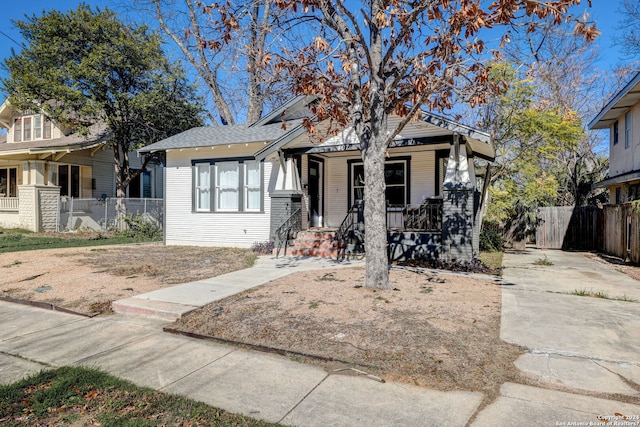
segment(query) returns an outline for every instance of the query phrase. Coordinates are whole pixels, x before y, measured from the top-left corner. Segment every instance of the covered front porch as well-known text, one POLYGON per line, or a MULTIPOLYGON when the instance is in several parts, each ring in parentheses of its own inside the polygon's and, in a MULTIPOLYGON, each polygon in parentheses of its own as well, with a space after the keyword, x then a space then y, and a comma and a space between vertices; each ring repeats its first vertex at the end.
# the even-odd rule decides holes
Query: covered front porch
MULTIPOLYGON (((391 261, 415 258, 441 258, 468 261, 477 255, 480 210, 485 188, 487 165, 491 158, 475 151, 469 137, 451 133, 446 135, 398 140, 390 146, 385 167, 387 209, 388 253, 391 261), (475 163, 485 163, 481 168, 475 163)), ((363 252, 366 229, 363 212, 364 196, 363 165, 357 145, 320 144, 312 147, 285 149, 279 153, 281 167, 275 185, 270 191, 272 203, 272 238, 291 255, 344 257, 358 256, 363 252)))

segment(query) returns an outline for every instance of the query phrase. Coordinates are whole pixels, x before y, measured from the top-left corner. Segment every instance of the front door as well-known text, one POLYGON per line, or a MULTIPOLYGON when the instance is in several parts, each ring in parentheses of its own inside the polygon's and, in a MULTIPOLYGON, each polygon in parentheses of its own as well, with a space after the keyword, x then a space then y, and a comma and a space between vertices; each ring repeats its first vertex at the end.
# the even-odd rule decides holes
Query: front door
POLYGON ((309 158, 308 171, 308 189, 310 218, 310 227, 322 227, 323 219, 323 184, 324 162, 318 159, 309 158))

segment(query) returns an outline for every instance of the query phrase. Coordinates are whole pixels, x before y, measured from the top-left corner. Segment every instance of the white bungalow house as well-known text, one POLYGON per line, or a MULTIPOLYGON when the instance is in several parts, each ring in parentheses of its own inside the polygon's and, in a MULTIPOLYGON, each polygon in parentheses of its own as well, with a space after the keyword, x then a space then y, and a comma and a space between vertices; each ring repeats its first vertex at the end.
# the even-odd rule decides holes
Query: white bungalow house
MULTIPOLYGON (((36 231, 57 231, 60 197, 85 199, 115 197, 115 181, 113 152, 106 144, 107 129, 95 125, 87 137, 76 134, 70 129, 49 120, 44 114, 16 111, 7 99, 0 107, 0 129, 6 129, 6 133, 0 137, 0 227, 20 227, 36 231)), ((129 186, 129 197, 162 197, 162 169, 142 173, 139 179, 129 186)), ((140 162, 135 154, 132 158, 132 167, 140 162)))
MULTIPOLYGON (((295 229, 315 230, 310 247, 290 252, 296 254, 329 255, 318 248, 321 235, 331 238, 348 224, 354 226, 363 194, 363 165, 356 137, 350 129, 319 144, 313 144, 301 122, 309 113, 307 106, 314 98, 297 97, 250 126, 224 126, 195 128, 140 149, 141 153, 166 151, 165 184, 165 244, 170 245, 189 245, 250 247, 253 243, 276 239, 284 226, 295 229)), ((408 247, 418 247, 452 259, 469 260, 477 253, 482 186, 478 184, 474 159, 493 160, 495 156, 493 145, 487 134, 425 112, 421 119, 411 122, 391 145, 386 166, 386 176, 391 255, 397 258, 405 257, 408 247)))
POLYGON ((609 189, 609 201, 613 204, 621 204, 631 201, 640 199, 640 71, 631 81, 609 100, 605 106, 589 124, 589 129, 609 129, 609 173, 607 178, 595 185, 609 189))

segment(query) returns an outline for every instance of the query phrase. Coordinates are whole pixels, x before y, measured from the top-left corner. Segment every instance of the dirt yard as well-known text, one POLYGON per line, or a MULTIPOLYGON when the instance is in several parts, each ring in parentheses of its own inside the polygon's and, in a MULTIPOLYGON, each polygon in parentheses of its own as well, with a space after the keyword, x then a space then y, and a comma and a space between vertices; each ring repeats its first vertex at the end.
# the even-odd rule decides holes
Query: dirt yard
POLYGON ((138 245, 110 246, 26 251, 0 254, 0 297, 47 303, 76 312, 89 315, 110 313, 112 301, 180 283, 211 277, 250 266, 255 258, 250 251, 241 249, 186 247, 166 247, 160 244, 142 244, 138 245))
POLYGON ((459 275, 417 273, 408 269, 393 269, 390 276, 396 287, 393 291, 376 291, 363 287, 364 268, 351 268, 331 271, 297 273, 192 312, 170 327, 180 331, 213 337, 217 339, 286 351, 292 358, 320 364, 330 370, 352 367, 385 380, 399 381, 442 390, 462 389, 482 391, 494 396, 502 382, 517 381, 519 374, 512 362, 524 352, 520 347, 504 343, 499 338, 501 299, 500 282, 491 278, 476 279, 459 275))

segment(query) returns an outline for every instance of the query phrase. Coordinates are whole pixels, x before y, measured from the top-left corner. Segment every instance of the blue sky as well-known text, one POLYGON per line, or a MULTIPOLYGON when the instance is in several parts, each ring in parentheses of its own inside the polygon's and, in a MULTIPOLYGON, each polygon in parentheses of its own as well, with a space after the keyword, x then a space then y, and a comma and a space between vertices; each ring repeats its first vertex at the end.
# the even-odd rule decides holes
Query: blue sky
MULTIPOLYGON (((10 56, 12 48, 19 50, 19 46, 13 41, 21 42, 20 35, 13 27, 11 21, 24 18, 25 13, 29 15, 41 15, 43 10, 56 9, 65 11, 76 8, 79 3, 77 0, 7 0, 3 6, 3 12, 0 16, 0 59, 10 56)), ((578 11, 587 9, 597 23, 599 28, 603 32, 596 42, 602 58, 599 63, 599 68, 607 69, 618 63, 628 62, 620 53, 619 48, 614 42, 616 34, 618 34, 621 0, 592 0, 593 8, 586 8, 587 1, 583 0, 583 5, 579 6, 578 11)), ((86 3, 93 6, 108 7, 117 12, 120 4, 127 3, 120 0, 85 0, 86 3)), ((0 76, 4 76, 4 72, 0 70, 0 76)))

